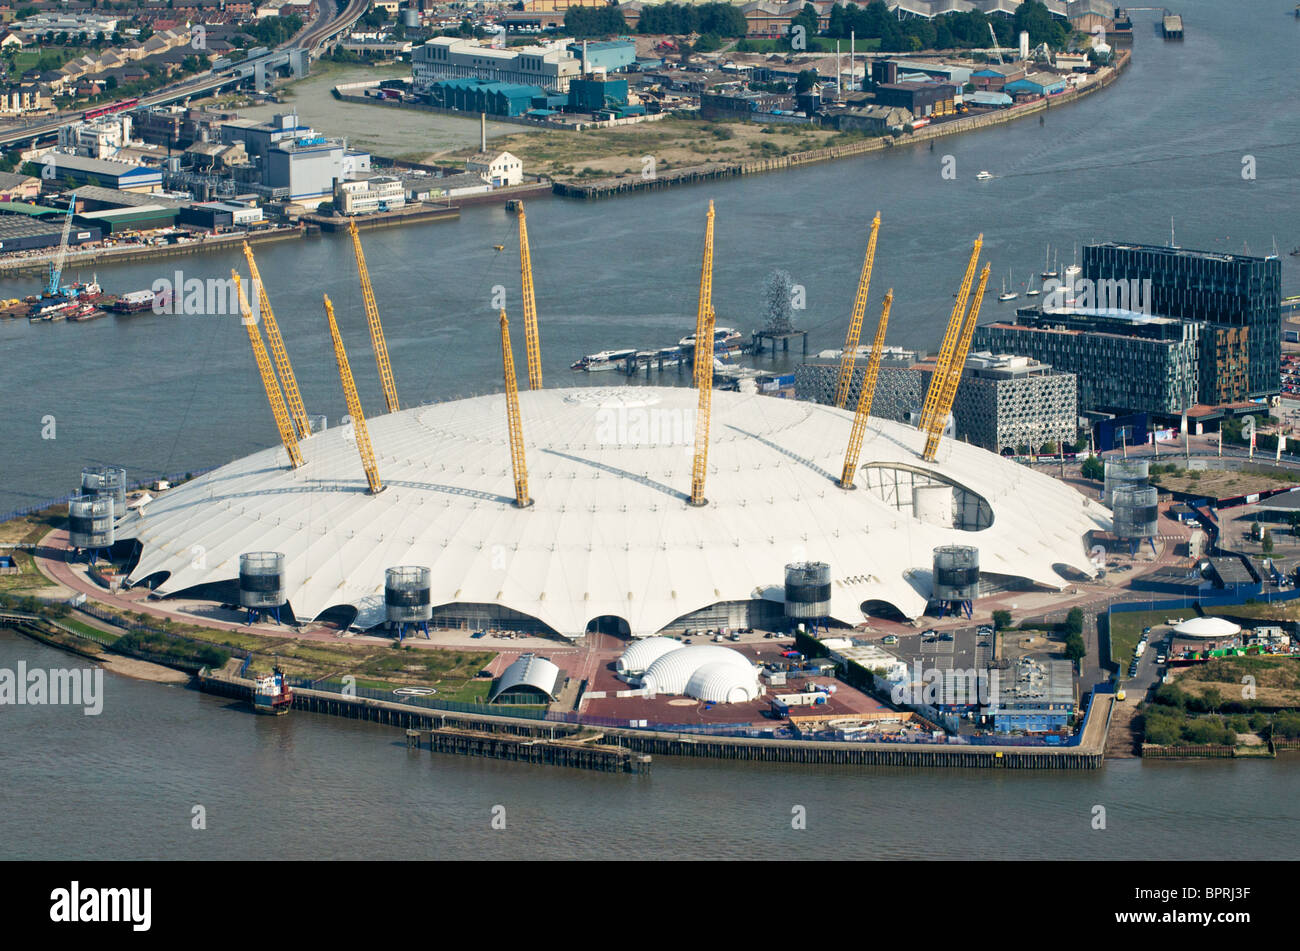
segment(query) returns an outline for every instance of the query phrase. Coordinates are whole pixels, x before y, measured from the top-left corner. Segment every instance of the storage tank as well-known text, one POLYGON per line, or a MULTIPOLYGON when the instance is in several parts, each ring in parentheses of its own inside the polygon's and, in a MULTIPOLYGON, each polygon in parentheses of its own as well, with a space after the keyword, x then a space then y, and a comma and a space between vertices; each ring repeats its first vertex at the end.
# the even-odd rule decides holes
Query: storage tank
POLYGON ((278 552, 252 552, 239 555, 239 604, 248 610, 248 623, 253 623, 261 613, 269 614, 279 623, 279 609, 286 603, 285 554, 278 552))
POLYGON ((1019 34, 1018 40, 1019 50, 1019 57, 1022 62, 1028 59, 1029 55, 1029 33, 1022 30, 1019 34))
POLYGON ((115 542, 114 515, 115 506, 112 495, 91 495, 72 500, 69 505, 69 541, 73 548, 94 553, 101 549, 108 550, 115 542))
POLYGON ((324 414, 308 414, 307 419, 310 434, 315 434, 327 430, 327 416, 324 414))
POLYGON ((418 28, 420 25, 420 20, 419 11, 412 9, 405 9, 400 12, 401 22, 402 26, 408 28, 418 28))
POLYGON ((386 617, 391 627, 395 627, 399 635, 399 642, 403 638, 408 624, 418 625, 428 639, 428 623, 432 616, 431 597, 431 569, 421 566, 401 566, 386 569, 385 598, 386 617))
POLYGON ((978 596, 979 568, 979 549, 972 546, 952 545, 936 547, 933 551, 933 587, 932 600, 940 603, 941 607, 957 607, 971 613, 973 603, 978 596))
POLYGON ((90 497, 108 496, 113 498, 117 515, 126 511, 126 469, 109 466, 94 466, 83 468, 81 478, 81 492, 83 496, 90 497))
POLYGON ((798 562, 785 565, 785 616, 793 619, 814 621, 830 616, 831 589, 830 566, 823 562, 798 562))
POLYGON ((1122 485, 1146 485, 1149 480, 1149 460, 1136 459, 1124 459, 1106 460, 1105 465, 1103 503, 1113 508, 1115 489, 1122 485))
POLYGON ((954 524, 953 508, 954 498, 954 490, 950 485, 918 485, 913 488, 913 514, 919 520, 925 523, 951 529, 954 524))
POLYGON ((1129 485, 1118 486, 1115 491, 1114 502, 1112 507, 1114 532, 1117 538, 1130 542, 1130 550, 1134 551, 1143 539, 1149 541, 1154 552, 1154 539, 1158 532, 1158 491, 1155 486, 1129 485))

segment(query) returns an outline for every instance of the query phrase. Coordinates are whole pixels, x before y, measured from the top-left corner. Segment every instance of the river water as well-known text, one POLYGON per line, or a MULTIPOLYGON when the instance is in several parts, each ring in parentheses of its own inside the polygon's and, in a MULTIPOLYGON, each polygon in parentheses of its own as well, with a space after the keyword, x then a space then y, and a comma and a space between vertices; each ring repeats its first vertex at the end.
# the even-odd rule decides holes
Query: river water
MULTIPOLYGON (((275 852, 303 857, 480 856, 744 857, 787 843, 824 854, 896 857, 1291 857, 1300 839, 1291 807, 1298 777, 1293 761, 1185 765, 1116 761, 1095 773, 1026 774, 965 771, 801 770, 659 759, 650 777, 624 778, 407 753, 394 730, 320 717, 255 718, 194 692, 109 677, 106 711, 95 719, 67 709, 1 707, 0 853, 33 857, 241 857, 275 852), (808 829, 795 837, 789 820, 795 804, 808 808, 808 829), (189 829, 194 804, 207 808, 208 830, 189 829), (1108 809, 1107 832, 1090 829, 1094 805, 1108 809), (507 830, 490 829, 491 808, 506 806, 507 830)), ((714 299, 719 323, 747 331, 761 324, 763 279, 780 267, 806 288, 810 350, 836 346, 847 322, 870 216, 883 212, 868 327, 888 286, 895 289, 889 343, 935 349, 975 233, 984 232, 994 288, 1038 275, 1050 244, 1065 267, 1078 244, 1107 238, 1166 243, 1204 249, 1282 254, 1284 292, 1299 284, 1295 190, 1300 144, 1291 68, 1298 23, 1276 4, 1185 0, 1186 41, 1164 44, 1140 13, 1132 67, 1111 89, 1049 115, 920 147, 777 174, 589 204, 543 199, 527 203, 547 385, 596 382, 566 369, 581 354, 614 347, 666 346, 692 330, 705 204, 718 206, 714 299), (944 155, 955 158, 956 180, 941 177, 944 155)), ((223 463, 276 440, 242 326, 231 316, 160 317, 148 314, 77 324, 0 323, 6 411, 0 414, 0 512, 66 493, 89 462, 122 463, 136 478, 223 463)), ((403 404, 499 390, 500 358, 492 296, 501 284, 511 316, 519 316, 513 219, 501 208, 469 208, 458 221, 371 232, 363 237, 403 404)), ((336 305, 365 407, 382 407, 347 237, 324 237, 263 247, 257 255, 309 412, 345 412, 319 297, 328 292, 336 305)), ((159 276, 224 277, 243 259, 227 253, 102 268, 97 276, 111 293, 149 287, 159 276)), ((0 667, 67 664, 65 656, 2 634, 0 667)), ((34 280, 0 281, 0 297, 31 293, 34 280)), ((989 295, 982 316, 1010 308, 989 295)))

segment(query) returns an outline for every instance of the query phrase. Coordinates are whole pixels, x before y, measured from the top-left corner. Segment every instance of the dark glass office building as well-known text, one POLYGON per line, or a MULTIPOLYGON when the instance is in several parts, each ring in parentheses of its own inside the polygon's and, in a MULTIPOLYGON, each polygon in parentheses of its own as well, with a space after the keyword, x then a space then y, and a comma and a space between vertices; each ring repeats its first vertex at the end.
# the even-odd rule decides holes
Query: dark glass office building
POLYGON ((1156 246, 1109 242, 1083 248, 1082 277, 1093 280, 1151 281, 1150 310, 1154 314, 1206 322, 1218 330, 1236 330, 1236 334, 1224 335, 1219 360, 1204 368, 1216 377, 1222 375, 1225 383, 1220 389, 1230 391, 1227 381, 1235 376, 1245 377, 1250 398, 1280 393, 1281 320, 1280 315, 1280 260, 1275 256, 1266 258, 1156 246), (1243 353, 1247 356, 1247 367, 1235 365, 1243 353))

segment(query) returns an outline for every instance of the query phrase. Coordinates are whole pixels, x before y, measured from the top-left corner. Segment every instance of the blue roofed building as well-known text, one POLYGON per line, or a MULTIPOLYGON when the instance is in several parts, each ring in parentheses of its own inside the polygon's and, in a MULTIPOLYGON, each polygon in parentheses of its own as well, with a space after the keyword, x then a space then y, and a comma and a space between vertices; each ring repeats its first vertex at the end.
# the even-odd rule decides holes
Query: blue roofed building
POLYGON ((625 70, 636 61, 635 43, 631 40, 599 41, 576 42, 568 44, 567 50, 582 63, 583 73, 589 72, 593 69, 603 69, 609 72, 625 70))
POLYGON ((1017 98, 1032 96, 1044 96, 1053 95, 1064 91, 1067 85, 1064 78, 1054 74, 1038 72, 1005 84, 1003 91, 1017 98))
POLYGON ((435 82, 430 89, 430 95, 434 104, 451 109, 503 116, 522 116, 535 107, 547 108, 548 96, 540 86, 485 81, 469 78, 459 78, 435 82))
POLYGON ((998 108, 1009 107, 1014 103, 1011 96, 1002 92, 984 90, 966 94, 965 103, 969 106, 987 108, 998 108))

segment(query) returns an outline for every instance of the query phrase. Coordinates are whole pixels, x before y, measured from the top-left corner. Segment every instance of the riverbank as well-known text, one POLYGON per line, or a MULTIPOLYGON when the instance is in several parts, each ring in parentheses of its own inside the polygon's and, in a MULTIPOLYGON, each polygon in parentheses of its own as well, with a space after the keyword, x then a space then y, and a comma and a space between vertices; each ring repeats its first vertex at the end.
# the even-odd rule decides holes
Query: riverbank
POLYGON ((585 199, 594 199, 675 186, 783 170, 834 160, 857 157, 894 148, 912 146, 957 134, 1009 123, 1073 103, 1109 86, 1122 75, 1131 62, 1131 51, 1119 52, 1115 65, 1100 73, 1095 81, 1081 88, 998 111, 960 118, 905 134, 875 138, 743 162, 716 162, 673 168, 648 175, 637 172, 585 182, 556 180, 554 191, 558 196, 585 199))

